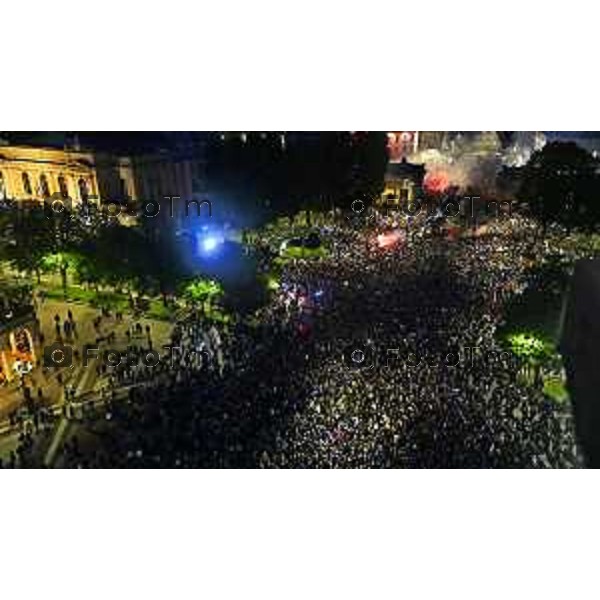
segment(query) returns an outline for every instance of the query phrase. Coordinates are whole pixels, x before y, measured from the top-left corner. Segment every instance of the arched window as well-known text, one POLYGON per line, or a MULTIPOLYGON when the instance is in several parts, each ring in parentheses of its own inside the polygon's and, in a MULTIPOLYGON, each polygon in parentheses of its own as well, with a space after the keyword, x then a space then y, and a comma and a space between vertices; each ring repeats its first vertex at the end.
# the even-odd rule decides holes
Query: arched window
POLYGON ((32 195, 32 189, 30 179, 28 173, 24 172, 22 175, 23 188, 26 195, 32 195))
POLYGON ((85 179, 81 178, 80 178, 78 182, 79 189, 80 195, 82 202, 87 202, 89 196, 87 183, 86 183, 85 179))
POLYGON ((40 175, 40 188, 41 194, 43 198, 47 198, 50 197, 50 190, 47 178, 45 174, 40 175))
POLYGON ((67 198, 68 196, 68 187, 67 182, 64 176, 63 175, 59 175, 58 180, 59 191, 62 198, 67 198))

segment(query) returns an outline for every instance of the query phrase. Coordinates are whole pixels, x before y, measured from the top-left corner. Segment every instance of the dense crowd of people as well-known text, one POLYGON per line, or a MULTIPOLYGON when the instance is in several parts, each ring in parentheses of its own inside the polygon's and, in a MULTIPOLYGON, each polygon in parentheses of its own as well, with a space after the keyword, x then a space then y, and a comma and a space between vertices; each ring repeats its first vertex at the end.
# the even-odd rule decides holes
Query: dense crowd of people
POLYGON ((156 366, 124 367, 114 373, 105 403, 94 407, 64 449, 61 466, 106 467, 560 467, 581 465, 568 404, 558 404, 545 396, 539 379, 526 381, 502 351, 496 335, 507 302, 528 285, 528 266, 558 250, 546 241, 536 242, 525 220, 506 217, 481 237, 451 239, 414 233, 393 248, 378 249, 370 229, 339 225, 321 231, 333 251, 327 259, 289 261, 283 268, 280 287, 269 304, 254 319, 216 326, 197 316, 177 325, 172 343, 182 350, 156 366), (119 389, 126 397, 117 402, 119 389))

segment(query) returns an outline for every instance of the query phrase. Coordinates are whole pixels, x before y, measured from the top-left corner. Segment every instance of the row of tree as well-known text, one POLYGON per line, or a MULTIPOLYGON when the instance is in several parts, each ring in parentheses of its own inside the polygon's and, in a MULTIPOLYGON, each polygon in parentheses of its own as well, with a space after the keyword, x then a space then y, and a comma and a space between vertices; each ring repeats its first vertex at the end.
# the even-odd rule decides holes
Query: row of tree
POLYGON ((600 185, 599 162, 588 152, 574 143, 568 142, 554 142, 546 145, 540 150, 534 153, 527 164, 517 172, 512 174, 517 180, 517 198, 525 204, 525 208, 540 224, 544 232, 551 224, 559 224, 569 231, 596 232, 600 224, 600 185))
MULTIPOLYGON (((334 208, 348 208, 355 198, 373 199, 382 191, 387 160, 386 137, 384 133, 362 132, 286 133, 284 145, 277 134, 252 134, 212 139, 208 151, 208 176, 211 192, 220 204, 227 203, 234 219, 242 226, 253 226, 276 216, 290 216, 304 210, 309 218, 312 211, 326 212, 334 208)), ((498 178, 499 187, 504 187, 521 202, 524 209, 539 222, 544 231, 550 224, 559 224, 570 230, 589 232, 596 231, 600 223, 600 179, 597 159, 573 142, 552 142, 533 154, 527 164, 519 169, 506 169, 498 178)))
POLYGON ((387 163, 386 136, 382 133, 360 132, 303 132, 283 134, 252 134, 213 139, 208 149, 208 179, 211 193, 219 203, 228 203, 235 220, 242 226, 252 226, 275 216, 289 216, 305 210, 309 218, 312 211, 326 212, 335 207, 348 207, 356 197, 373 197, 382 191, 385 170, 387 163))
POLYGON ((35 276, 39 283, 42 273, 49 272, 59 273, 66 293, 69 276, 74 274, 79 281, 97 289, 101 286, 134 290, 154 295, 160 293, 166 299, 167 295, 174 292, 187 273, 170 240, 161 240, 157 243, 146 236, 143 229, 123 226, 115 222, 107 222, 100 219, 92 223, 83 219, 76 212, 50 216, 40 207, 30 206, 3 210, 0 214, 0 254, 14 270, 35 276))

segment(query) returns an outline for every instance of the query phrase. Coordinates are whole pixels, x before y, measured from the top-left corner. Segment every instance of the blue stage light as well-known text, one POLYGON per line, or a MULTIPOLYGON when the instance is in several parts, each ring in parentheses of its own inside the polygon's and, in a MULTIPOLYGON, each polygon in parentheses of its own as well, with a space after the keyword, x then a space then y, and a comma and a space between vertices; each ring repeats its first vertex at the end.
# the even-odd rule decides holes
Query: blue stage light
POLYGON ((203 239, 202 243, 202 247, 205 252, 209 253, 214 251, 217 247, 219 243, 217 239, 213 237, 207 237, 203 239))

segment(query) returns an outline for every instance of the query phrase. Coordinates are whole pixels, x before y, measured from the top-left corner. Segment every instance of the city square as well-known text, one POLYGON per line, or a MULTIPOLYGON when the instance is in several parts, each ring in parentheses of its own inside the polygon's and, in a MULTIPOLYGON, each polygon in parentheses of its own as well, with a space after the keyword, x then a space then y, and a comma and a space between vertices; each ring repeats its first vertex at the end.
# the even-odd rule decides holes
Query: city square
POLYGON ((382 134, 355 132, 332 134, 241 133, 180 135, 159 141, 171 149, 159 155, 95 156, 91 148, 82 153, 79 139, 70 153, 39 149, 36 154, 54 166, 47 173, 25 172, 32 149, 14 149, 0 166, 2 176, 4 348, 0 406, 2 466, 131 467, 575 467, 584 466, 559 346, 569 278, 576 263, 596 256, 595 208, 584 203, 598 176, 595 156, 569 141, 547 141, 543 134, 408 132, 382 134), (565 189, 545 191, 540 166, 565 189), (581 179, 560 175, 578 167, 581 179), (171 210, 145 209, 150 202, 171 210))
POLYGON ((600 486, 594 474, 600 466, 600 137, 594 69, 596 20, 591 3, 380 2, 112 2, 85 4, 34 1, 3 5, 3 57, 0 144, 0 475, 2 482, 1 590, 6 598, 116 598, 238 600, 507 600, 556 600, 593 595, 600 486))

